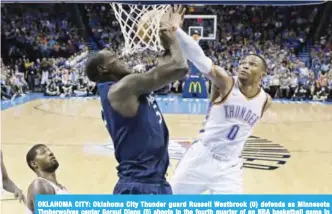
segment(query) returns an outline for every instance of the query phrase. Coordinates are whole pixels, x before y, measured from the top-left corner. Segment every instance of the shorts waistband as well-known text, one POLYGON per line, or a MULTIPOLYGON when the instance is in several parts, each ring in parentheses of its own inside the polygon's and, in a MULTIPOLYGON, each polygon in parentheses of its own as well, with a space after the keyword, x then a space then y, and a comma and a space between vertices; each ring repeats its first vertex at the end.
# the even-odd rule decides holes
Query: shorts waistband
POLYGON ((118 182, 121 183, 136 183, 153 184, 158 184, 167 183, 166 178, 142 178, 126 177, 120 177, 118 182))
POLYGON ((243 157, 239 156, 238 157, 236 156, 227 156, 215 153, 215 151, 214 153, 207 144, 200 141, 200 142, 207 150, 207 151, 211 153, 213 159, 220 161, 227 161, 236 159, 236 158, 240 159, 243 157))

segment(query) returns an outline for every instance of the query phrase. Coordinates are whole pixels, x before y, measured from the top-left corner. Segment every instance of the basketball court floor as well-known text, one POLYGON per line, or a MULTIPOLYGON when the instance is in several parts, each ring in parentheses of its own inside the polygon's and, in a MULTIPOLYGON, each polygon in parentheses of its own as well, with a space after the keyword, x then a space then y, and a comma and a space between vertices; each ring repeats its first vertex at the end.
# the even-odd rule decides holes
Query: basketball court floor
MULTIPOLYGON (((54 152, 60 164, 57 174, 58 181, 66 187, 71 193, 84 194, 111 194, 117 179, 115 168, 117 164, 112 153, 112 146, 107 132, 101 119, 99 99, 95 98, 78 98, 66 99, 56 98, 50 99, 42 98, 38 95, 31 95, 12 101, 2 102, 1 121, 1 140, 4 159, 10 177, 26 192, 28 185, 36 177, 28 167, 25 160, 26 153, 32 145, 39 143, 47 144, 54 152)), ((245 160, 244 171, 245 193, 315 193, 332 193, 332 105, 317 103, 305 103, 282 101, 276 101, 270 110, 266 113, 264 118, 254 131, 253 135, 246 144, 243 154, 245 160)), ((163 96, 158 98, 159 103, 169 127, 171 140, 170 146, 171 164, 168 174, 170 178, 177 163, 190 143, 198 137, 209 101, 201 99, 192 99, 188 100, 175 96, 163 96)), ((1 210, 3 214, 24 213, 25 207, 17 201, 12 200, 12 194, 4 193, 2 197, 1 210)))

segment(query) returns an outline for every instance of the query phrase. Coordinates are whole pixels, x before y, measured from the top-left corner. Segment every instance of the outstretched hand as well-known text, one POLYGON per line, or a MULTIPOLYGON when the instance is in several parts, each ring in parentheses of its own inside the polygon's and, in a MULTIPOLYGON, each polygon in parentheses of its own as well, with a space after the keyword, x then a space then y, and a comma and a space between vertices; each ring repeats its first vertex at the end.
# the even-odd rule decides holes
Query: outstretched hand
POLYGON ((170 7, 162 16, 160 22, 160 29, 161 31, 170 30, 172 29, 172 24, 171 17, 172 11, 172 7, 170 7))
POLYGON ((174 6, 169 8, 168 11, 165 12, 161 19, 160 24, 160 30, 168 30, 175 31, 178 27, 182 27, 184 16, 186 9, 181 5, 174 5, 174 6))
POLYGON ((179 27, 182 27, 184 19, 184 15, 186 11, 186 7, 185 9, 182 5, 174 5, 173 10, 171 15, 171 19, 173 26, 175 29, 179 27))
POLYGON ((159 35, 161 40, 162 46, 166 49, 168 49, 171 43, 172 44, 176 39, 176 37, 175 32, 178 27, 182 27, 184 16, 186 9, 181 5, 176 5, 173 7, 169 7, 169 8, 163 15, 160 21, 160 30, 159 35))

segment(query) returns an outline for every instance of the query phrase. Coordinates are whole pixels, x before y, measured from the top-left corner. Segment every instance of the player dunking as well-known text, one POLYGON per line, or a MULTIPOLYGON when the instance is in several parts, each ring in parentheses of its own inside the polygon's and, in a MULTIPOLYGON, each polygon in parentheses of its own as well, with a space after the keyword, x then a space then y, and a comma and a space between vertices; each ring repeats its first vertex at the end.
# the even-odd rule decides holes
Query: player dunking
POLYGON ((28 152, 26 158, 27 163, 30 169, 31 169, 36 173, 38 177, 32 181, 32 182, 29 186, 27 196, 27 214, 34 214, 34 199, 35 195, 40 194, 68 194, 66 188, 59 184, 56 178, 55 172, 59 166, 59 164, 53 153, 46 145, 40 144, 35 144, 28 152))
POLYGON ((261 78, 265 75, 267 68, 265 60, 261 57, 257 55, 248 55, 240 62, 240 71, 237 77, 230 77, 223 68, 214 65, 210 59, 206 57, 203 51, 197 43, 180 28, 183 21, 182 14, 172 14, 177 36, 181 46, 187 59, 193 63, 199 71, 212 81, 211 105, 205 123, 203 133, 200 134, 199 141, 190 148, 180 162, 170 183, 174 194, 198 194, 210 190, 211 194, 234 193, 242 193, 242 168, 243 162, 241 156, 244 145, 247 139, 250 135, 254 127, 271 104, 271 99, 260 86, 261 78))
MULTIPOLYGON (((119 164, 117 168, 119 179, 113 191, 114 194, 171 194, 172 190, 165 177, 169 162, 168 146, 169 140, 169 135, 167 126, 156 102, 151 92, 184 77, 189 70, 185 59, 179 45, 174 31, 160 31, 160 37, 167 54, 163 58, 159 65, 150 71, 145 73, 135 74, 111 51, 107 50, 102 50, 88 60, 85 71, 90 80, 98 83, 98 88, 101 100, 103 121, 105 121, 106 127, 113 141, 115 150, 115 157, 119 164)), ((163 29, 171 22, 164 15, 163 29)))

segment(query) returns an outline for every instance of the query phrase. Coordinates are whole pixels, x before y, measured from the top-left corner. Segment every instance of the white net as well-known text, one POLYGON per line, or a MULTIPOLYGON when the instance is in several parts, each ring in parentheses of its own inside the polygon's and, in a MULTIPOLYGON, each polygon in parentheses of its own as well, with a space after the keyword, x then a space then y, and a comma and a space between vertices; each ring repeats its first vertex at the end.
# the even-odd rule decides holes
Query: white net
POLYGON ((159 25, 161 19, 165 11, 168 9, 169 5, 140 5, 130 4, 114 3, 110 3, 110 4, 120 25, 121 29, 125 42, 124 48, 122 51, 122 55, 127 55, 143 51, 147 49, 158 52, 162 51, 163 49, 160 42, 159 33, 160 26, 159 25))

